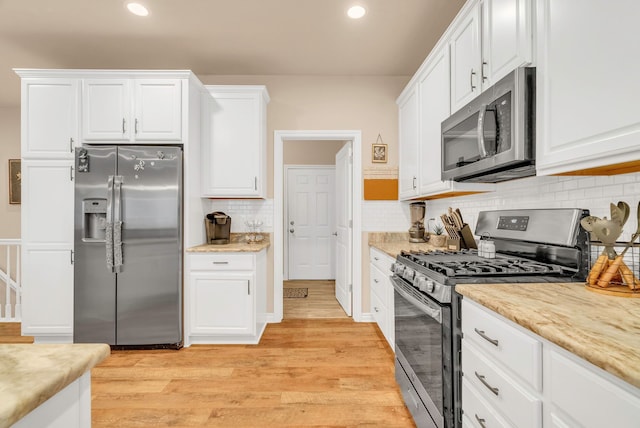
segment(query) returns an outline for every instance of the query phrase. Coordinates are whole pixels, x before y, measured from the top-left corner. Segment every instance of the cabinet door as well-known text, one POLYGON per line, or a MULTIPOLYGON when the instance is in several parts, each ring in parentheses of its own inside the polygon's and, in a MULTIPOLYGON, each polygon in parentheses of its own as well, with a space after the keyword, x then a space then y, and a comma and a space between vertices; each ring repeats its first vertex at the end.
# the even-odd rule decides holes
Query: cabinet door
MULTIPOLYGON (((40 246, 23 244, 22 251, 23 292, 22 297, 22 335, 44 336, 51 335, 60 337, 54 341, 71 341, 73 332, 73 271, 71 246, 58 245, 40 246)), ((49 226, 55 228, 54 223, 49 226)))
POLYGON ((418 109, 418 97, 417 90, 414 88, 399 105, 399 199, 407 199, 417 195, 418 175, 419 126, 418 109))
MULTIPOLYGON (((555 174, 627 163, 636 171, 640 168, 640 118, 638 111, 640 91, 638 44, 638 23, 640 19, 640 2, 595 0, 587 2, 576 0, 554 1, 546 0, 538 2, 537 29, 537 150, 536 167, 539 174, 555 174)), ((612 173, 616 168, 608 168, 612 173)))
POLYGON ((22 207, 21 211, 22 235, 23 245, 55 244, 72 246, 73 241, 73 228, 74 184, 72 180, 73 168, 73 160, 48 161, 40 160, 23 160, 21 169, 22 177, 22 207))
POLYGON ((78 80, 72 79, 46 79, 35 78, 22 80, 22 103, 21 107, 22 121, 22 158, 73 158, 74 146, 78 140, 78 123, 79 87, 78 80))
POLYGON ((482 88, 488 88, 517 67, 530 63, 532 59, 533 38, 532 33, 532 15, 531 0, 485 0, 482 6, 482 88))
POLYGON ((462 107, 481 92, 481 57, 480 34, 480 5, 476 4, 460 22, 456 24, 456 28, 452 34, 450 41, 451 61, 451 112, 455 112, 462 107))
POLYGON ((82 122, 83 128, 82 135, 85 140, 126 141, 131 138, 131 129, 136 125, 131 123, 131 88, 129 79, 85 79, 83 83, 83 109, 82 122))
POLYGON ((182 99, 181 80, 177 79, 134 79, 135 95, 134 101, 135 107, 135 114, 133 126, 135 140, 179 141, 182 137, 182 99))
POLYGON ((264 119, 262 95, 258 93, 243 92, 239 93, 212 93, 214 100, 210 108, 211 114, 210 118, 211 138, 205 150, 203 169, 203 196, 222 197, 264 197, 263 159, 266 155, 264 119))
POLYGON ((230 272, 224 273, 192 272, 190 276, 191 300, 190 322, 192 334, 217 335, 255 335, 255 295, 254 278, 252 273, 236 273, 230 272))
POLYGON ((441 122, 450 115, 450 96, 449 87, 450 71, 448 46, 442 49, 431 57, 430 65, 426 70, 423 78, 419 80, 418 87, 420 102, 420 144, 421 152, 419 169, 421 169, 420 173, 419 190, 420 194, 428 194, 448 187, 441 179, 442 164, 441 159, 441 122))

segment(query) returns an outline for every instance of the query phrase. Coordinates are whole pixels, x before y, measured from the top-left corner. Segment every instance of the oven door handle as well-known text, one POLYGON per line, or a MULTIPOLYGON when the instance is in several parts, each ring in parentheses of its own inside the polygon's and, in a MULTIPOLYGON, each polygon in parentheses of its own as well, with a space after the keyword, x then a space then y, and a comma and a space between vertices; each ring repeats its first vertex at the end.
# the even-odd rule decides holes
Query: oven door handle
POLYGON ((401 296, 415 307, 427 315, 435 320, 440 324, 442 324, 442 312, 441 308, 434 304, 432 307, 429 303, 420 301, 408 293, 401 287, 397 284, 404 284, 400 278, 396 275, 393 275, 391 278, 393 285, 394 290, 400 294, 401 296))

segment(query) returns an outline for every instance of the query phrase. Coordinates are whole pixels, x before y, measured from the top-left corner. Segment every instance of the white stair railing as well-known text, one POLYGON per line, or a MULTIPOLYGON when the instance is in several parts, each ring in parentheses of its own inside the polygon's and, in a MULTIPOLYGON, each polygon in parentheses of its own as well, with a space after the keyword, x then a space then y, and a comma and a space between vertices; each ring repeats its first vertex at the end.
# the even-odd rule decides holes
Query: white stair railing
POLYGON ((0 289, 4 291, 0 295, 0 322, 21 322, 21 297, 22 291, 20 275, 21 271, 20 257, 21 239, 0 239, 0 258, 3 252, 5 261, 4 266, 0 266, 0 289))

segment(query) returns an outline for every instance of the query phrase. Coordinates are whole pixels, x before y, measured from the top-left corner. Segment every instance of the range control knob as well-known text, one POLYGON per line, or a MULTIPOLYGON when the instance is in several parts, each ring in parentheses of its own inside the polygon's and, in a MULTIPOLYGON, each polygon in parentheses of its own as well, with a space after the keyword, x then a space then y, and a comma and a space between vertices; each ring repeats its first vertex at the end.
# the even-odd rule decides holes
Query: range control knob
POLYGON ((412 282, 415 274, 415 271, 412 269, 406 266, 402 275, 403 278, 411 282, 412 282))
POLYGON ((420 275, 418 278, 414 279, 414 287, 418 288, 419 290, 424 292, 426 289, 428 280, 424 276, 420 275))
POLYGON ((422 290, 425 291, 428 293, 432 293, 434 291, 435 287, 435 281, 431 280, 427 280, 426 283, 426 290, 422 290))

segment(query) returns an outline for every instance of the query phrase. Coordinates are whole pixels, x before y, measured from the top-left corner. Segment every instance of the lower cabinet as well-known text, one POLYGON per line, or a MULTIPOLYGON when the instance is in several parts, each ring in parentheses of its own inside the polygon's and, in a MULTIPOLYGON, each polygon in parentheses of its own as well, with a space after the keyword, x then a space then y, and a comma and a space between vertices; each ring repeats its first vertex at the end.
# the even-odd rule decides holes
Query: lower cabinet
POLYGON ((373 317, 392 349, 395 349, 394 320, 394 311, 393 288, 389 277, 391 273, 390 269, 393 262, 393 258, 382 252, 374 248, 370 248, 370 286, 371 312, 373 317))
POLYGON ((599 428, 607 426, 622 428, 637 427, 640 419, 640 390, 581 358, 540 337, 505 318, 468 299, 462 299, 462 369, 463 373, 462 390, 463 426, 483 428, 491 426, 504 427, 546 427, 599 428))
POLYGON ((195 344, 258 343, 266 325, 266 285, 264 279, 266 275, 266 249, 256 253, 189 253, 187 259, 188 278, 186 282, 187 288, 185 292, 185 346, 195 344))

